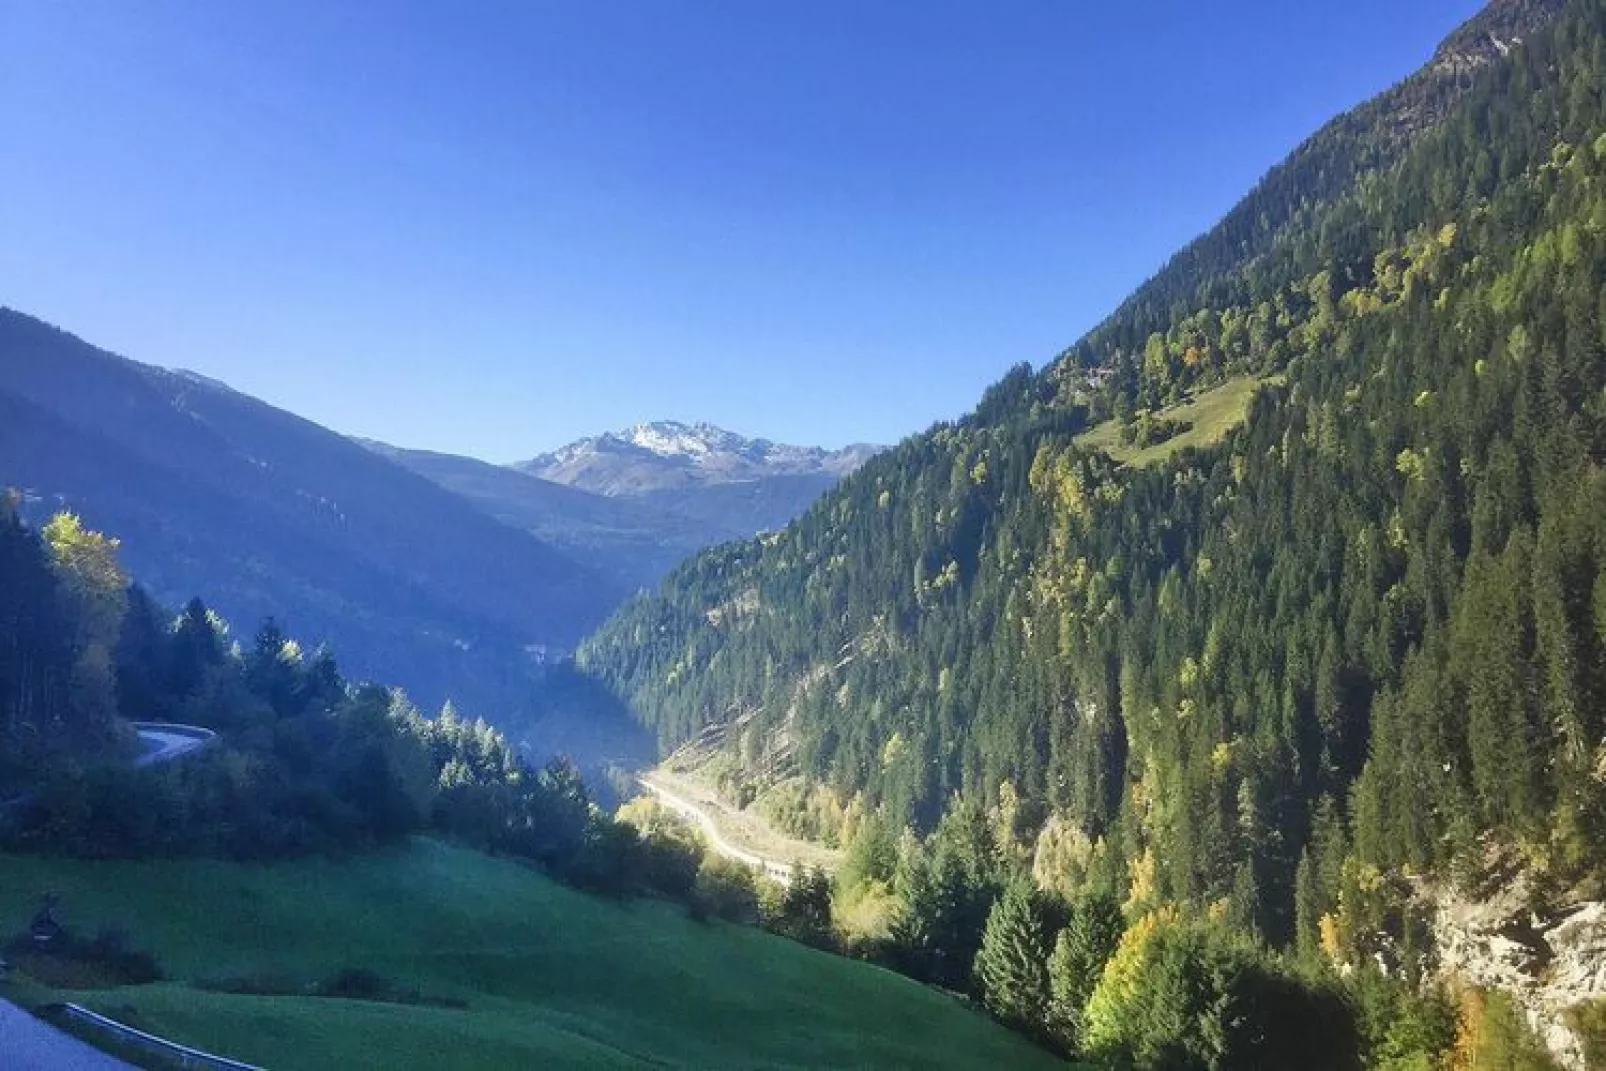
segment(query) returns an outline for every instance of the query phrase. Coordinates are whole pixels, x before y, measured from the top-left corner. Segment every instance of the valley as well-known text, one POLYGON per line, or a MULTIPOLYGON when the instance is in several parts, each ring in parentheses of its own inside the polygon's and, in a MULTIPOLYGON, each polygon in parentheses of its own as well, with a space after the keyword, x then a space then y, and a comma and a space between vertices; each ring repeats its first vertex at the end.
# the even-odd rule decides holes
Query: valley
MULTIPOLYGON (((336 399, 390 440, 490 445, 511 463, 346 436, 198 374, 125 359, 18 311, 0 310, 0 949, 15 966, 0 996, 41 1014, 68 999, 152 1033, 269 1067, 1096 1067, 1124 1071, 1587 1071, 1606 1066, 1606 0, 1490 0, 1403 78, 1314 130, 1209 227, 1062 350, 1003 370, 966 413, 866 445, 848 416, 952 387, 954 352, 995 359, 995 338, 979 336, 908 268, 815 308, 842 265, 791 258, 767 295, 752 267, 779 251, 742 230, 768 214, 811 236, 859 187, 826 167, 853 124, 778 121, 819 102, 805 85, 723 123, 724 55, 682 117, 692 130, 781 138, 757 172, 646 166, 688 129, 609 138, 630 94, 511 91, 551 72, 524 53, 563 34, 508 27, 517 57, 484 122, 566 114, 542 149, 582 142, 595 172, 555 212, 601 203, 622 221, 649 184, 651 255, 616 258, 608 241, 519 230, 539 196, 461 232, 529 241, 493 285, 465 286, 438 337, 496 347, 499 372, 548 396, 564 370, 606 370, 605 390, 577 389, 533 429, 530 400, 480 396, 486 426, 442 380, 445 356, 412 352, 400 298, 380 319, 397 353, 365 367, 414 409, 393 422, 365 397, 336 399), (791 395, 829 390, 829 447, 789 445, 700 422, 637 419, 625 406, 679 407, 697 382, 712 412, 768 410, 789 429, 791 395), (563 359, 587 331, 553 328, 590 274, 609 344, 563 359), (694 262, 728 243, 752 261, 714 287, 694 262), (517 304, 516 326, 469 330, 493 296, 517 304), (711 314, 666 291, 690 278, 727 301, 711 314), (701 243, 680 230, 697 208, 733 212, 701 243), (664 270, 636 309, 626 267, 664 270), (881 318, 907 331, 938 329, 900 350, 881 318)), ((858 258, 923 243, 959 190, 921 200, 911 171, 852 226, 858 258)), ((1063 54, 1045 53, 975 126, 1024 150, 1059 142, 1001 119, 1067 81, 1063 54)), ((1062 182, 1102 161, 1086 151, 1058 171, 993 177, 1047 226, 1062 182)), ((966 222, 991 298, 1023 290, 976 235, 1012 234, 998 205, 966 222)), ((876 143, 886 169, 965 132, 947 121, 876 143)), ((1039 44, 1004 18, 958 36, 1011 57, 1039 44)), ((654 39, 644 76, 653 100, 680 87, 685 63, 654 39)), ((1198 175, 1123 161, 1123 189, 1139 169, 1180 204, 1198 175)), ((546 179, 469 154, 476 178, 546 179)), ((865 66, 913 54, 901 24, 865 66)), ((768 87, 774 55, 735 50, 768 87)), ((1309 13, 1254 17, 1269 34, 1309 13)), ((385 72, 365 53, 351 86, 385 72)), ((1245 76, 1218 63, 1190 78, 1245 76)))
MULTIPOLYGON (((1192 1046, 1180 1066, 1330 1065, 1392 1067, 1407 1029, 1420 1063, 1584 1068, 1599 1050, 1606 975, 1550 998, 1543 941, 1440 929, 1431 887, 1447 884, 1466 900, 1514 894, 1533 919, 1593 918, 1604 880, 1606 569, 1601 471, 1606 365, 1601 175, 1606 159, 1606 5, 1517 1, 1489 4, 1411 77, 1319 130, 1098 326, 1043 367, 1016 366, 967 413, 870 460, 794 524, 770 537, 705 551, 584 641, 577 660, 628 702, 668 751, 713 740, 721 784, 758 792, 773 779, 777 741, 810 835, 844 844, 836 903, 891 903, 885 955, 917 978, 977 993, 998 1018, 1096 1061, 1171 1067, 1152 1045, 1192 1046), (1329 1042, 1244 1032, 1229 1059, 1204 1010, 1175 1030, 1161 1026, 1188 971, 1216 972, 1222 1001, 1240 985, 1288 992, 1329 1042), (1114 931, 1093 982, 1079 981, 1084 943, 1114 931)), ((1594 924, 1567 939, 1594 949, 1594 924)))
POLYGON ((273 616, 310 649, 337 648, 349 675, 401 687, 432 712, 446 702, 505 728, 536 762, 563 752, 594 772, 644 761, 650 750, 618 705, 574 682, 561 666, 579 640, 633 592, 656 585, 676 563, 704 547, 784 524, 874 449, 835 451, 773 445, 704 426, 668 440, 665 455, 631 445, 623 459, 592 444, 624 442, 608 435, 574 446, 565 457, 644 488, 645 494, 609 494, 472 459, 354 441, 201 376, 128 360, 14 310, 0 308, 0 473, 26 516, 40 523, 61 508, 78 512, 90 525, 119 532, 127 564, 155 598, 175 607, 200 590, 223 619, 247 630, 273 616))

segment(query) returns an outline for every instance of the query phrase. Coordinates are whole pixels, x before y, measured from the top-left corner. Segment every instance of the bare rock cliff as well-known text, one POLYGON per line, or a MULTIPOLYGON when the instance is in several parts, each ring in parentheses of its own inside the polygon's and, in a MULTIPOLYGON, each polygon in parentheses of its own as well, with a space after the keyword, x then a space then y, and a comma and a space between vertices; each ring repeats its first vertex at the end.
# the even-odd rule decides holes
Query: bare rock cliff
POLYGON ((1478 901, 1442 890, 1430 897, 1440 975, 1449 983, 1505 990, 1517 1002, 1535 1031, 1563 1067, 1586 1071, 1583 1043, 1569 1024, 1568 1011, 1581 1004, 1606 998, 1606 902, 1594 900, 1575 901, 1542 917, 1531 912, 1523 882, 1519 880, 1495 895, 1478 901))

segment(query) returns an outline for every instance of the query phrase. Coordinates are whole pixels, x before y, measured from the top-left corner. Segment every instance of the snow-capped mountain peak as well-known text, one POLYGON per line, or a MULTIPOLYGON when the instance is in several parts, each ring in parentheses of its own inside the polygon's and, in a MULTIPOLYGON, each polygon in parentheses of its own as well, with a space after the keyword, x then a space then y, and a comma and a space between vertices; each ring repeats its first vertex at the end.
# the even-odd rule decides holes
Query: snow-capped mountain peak
POLYGON ((880 448, 855 444, 840 450, 786 445, 759 438, 749 438, 705 422, 689 423, 665 420, 640 423, 623 430, 582 439, 513 467, 550 480, 607 495, 636 494, 686 487, 748 482, 779 476, 818 477, 833 481, 851 471, 880 448))
POLYGON ((741 452, 748 444, 756 442, 706 423, 687 424, 676 421, 657 421, 637 424, 616 436, 632 445, 664 457, 681 457, 695 458, 706 457, 722 452, 741 452))

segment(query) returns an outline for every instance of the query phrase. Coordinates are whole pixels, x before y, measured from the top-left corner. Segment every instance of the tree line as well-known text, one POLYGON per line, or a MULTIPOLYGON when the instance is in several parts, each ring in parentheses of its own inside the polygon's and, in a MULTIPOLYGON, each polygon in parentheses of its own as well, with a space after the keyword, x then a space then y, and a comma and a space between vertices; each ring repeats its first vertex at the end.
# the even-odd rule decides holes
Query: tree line
POLYGON ((426 833, 529 862, 579 888, 610 896, 651 895, 683 902, 695 915, 757 925, 821 947, 832 947, 829 882, 815 871, 783 889, 706 850, 699 836, 646 799, 634 801, 615 818, 600 807, 575 765, 562 757, 535 768, 489 723, 460 716, 450 702, 428 717, 398 690, 345 680, 331 650, 306 651, 270 618, 244 643, 197 597, 175 614, 160 607, 121 569, 115 538, 87 529, 76 515, 61 512, 37 530, 24 523, 13 494, 0 499, 0 701, 0 844, 6 850, 64 853, 99 858, 156 858, 191 854, 250 861, 368 851, 426 833), (215 731, 214 742, 171 763, 138 769, 135 721, 195 725, 215 731))

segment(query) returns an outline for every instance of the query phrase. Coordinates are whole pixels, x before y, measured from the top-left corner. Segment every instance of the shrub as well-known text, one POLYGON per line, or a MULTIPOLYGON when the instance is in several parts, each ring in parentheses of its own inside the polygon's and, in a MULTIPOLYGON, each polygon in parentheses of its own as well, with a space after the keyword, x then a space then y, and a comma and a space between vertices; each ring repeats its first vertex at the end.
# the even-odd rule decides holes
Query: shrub
POLYGON ((753 874, 748 868, 732 860, 712 854, 705 857, 698 871, 693 894, 693 915, 700 918, 712 916, 734 922, 751 923, 758 921, 759 913, 753 874))
POLYGON ((112 985, 142 985, 162 980, 164 976, 156 956, 151 952, 132 948, 126 931, 118 925, 105 925, 90 939, 81 938, 65 929, 44 947, 37 944, 29 934, 20 935, 5 945, 6 956, 15 961, 18 967, 43 982, 63 988, 94 988, 112 985))
POLYGON ((1596 999, 1581 1003, 1568 1010, 1567 1017, 1568 1023, 1579 1037, 1584 1049, 1586 1068, 1606 1067, 1606 999, 1596 999))

